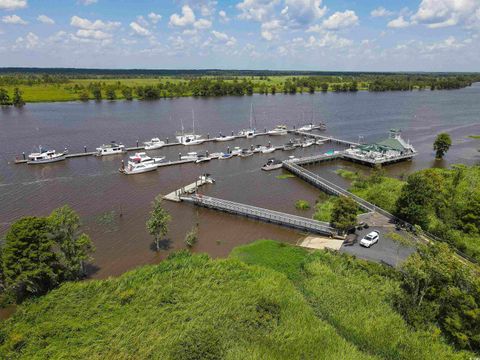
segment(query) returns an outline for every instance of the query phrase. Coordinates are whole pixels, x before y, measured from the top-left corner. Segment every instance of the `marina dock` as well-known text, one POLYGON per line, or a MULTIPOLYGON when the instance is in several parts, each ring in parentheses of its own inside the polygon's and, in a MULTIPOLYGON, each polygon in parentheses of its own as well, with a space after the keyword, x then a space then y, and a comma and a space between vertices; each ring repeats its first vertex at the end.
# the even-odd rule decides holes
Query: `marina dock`
POLYGON ((344 145, 351 146, 356 146, 360 145, 359 143, 351 141, 326 136, 313 133, 309 132, 294 130, 290 130, 287 132, 300 136, 315 138, 317 140, 321 140, 327 142, 331 142, 344 145))
POLYGON ((225 212, 250 218, 270 223, 273 223, 311 233, 315 233, 334 237, 338 232, 327 223, 307 218, 266 209, 207 196, 198 194, 184 195, 180 196, 181 201, 189 202, 199 206, 225 212))
MULTIPOLYGON (((195 182, 185 186, 170 193, 164 196, 163 199, 176 202, 180 202, 182 200, 181 197, 187 194, 191 194, 196 192, 200 186, 207 184, 213 184, 215 180, 206 174, 199 177, 195 182)), ((190 161, 183 161, 186 162, 192 162, 190 161)))

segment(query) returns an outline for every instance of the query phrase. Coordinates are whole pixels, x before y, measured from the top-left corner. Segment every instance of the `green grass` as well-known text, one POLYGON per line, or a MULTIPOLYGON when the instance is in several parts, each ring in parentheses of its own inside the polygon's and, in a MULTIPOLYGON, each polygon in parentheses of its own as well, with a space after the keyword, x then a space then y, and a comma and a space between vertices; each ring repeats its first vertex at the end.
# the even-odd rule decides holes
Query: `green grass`
POLYGON ((321 251, 311 253, 299 248, 270 241, 259 241, 252 244, 234 249, 233 256, 249 264, 261 266, 282 272, 290 278, 314 310, 317 316, 332 325, 342 337, 365 352, 382 359, 469 359, 468 353, 456 353, 435 333, 412 331, 390 304, 391 296, 398 286, 394 270, 385 268, 381 265, 354 259, 346 255, 341 256, 321 251))
POLYGON ((480 135, 470 135, 467 137, 474 139, 480 139, 480 135))
POLYGON ((285 275, 263 267, 250 266, 235 259, 211 260, 207 256, 182 253, 155 266, 146 266, 115 279, 66 284, 42 298, 20 306, 16 314, 0 326, 0 358, 8 359, 225 359, 373 359, 337 334, 335 328, 317 317, 307 302, 285 275))
POLYGON ((349 190, 354 194, 392 213, 395 209, 395 205, 404 184, 404 182, 398 179, 389 177, 383 177, 379 183, 370 183, 367 181, 362 181, 354 182, 352 186, 349 190))
POLYGON ((291 174, 281 174, 283 175, 278 175, 277 174, 276 179, 282 179, 280 180, 284 179, 295 178, 295 175, 291 174))
POLYGON ((360 174, 359 176, 358 172, 354 172, 347 170, 343 169, 339 169, 335 171, 336 173, 337 174, 343 178, 344 178, 351 181, 356 180, 360 178, 360 174))
POLYGON ((332 196, 328 196, 326 199, 321 201, 316 204, 315 208, 315 212, 313 216, 314 219, 319 221, 330 222, 331 220, 331 215, 336 197, 332 196))
POLYGON ((310 209, 310 203, 308 201, 304 200, 297 200, 295 204, 295 208, 298 210, 306 210, 310 209))

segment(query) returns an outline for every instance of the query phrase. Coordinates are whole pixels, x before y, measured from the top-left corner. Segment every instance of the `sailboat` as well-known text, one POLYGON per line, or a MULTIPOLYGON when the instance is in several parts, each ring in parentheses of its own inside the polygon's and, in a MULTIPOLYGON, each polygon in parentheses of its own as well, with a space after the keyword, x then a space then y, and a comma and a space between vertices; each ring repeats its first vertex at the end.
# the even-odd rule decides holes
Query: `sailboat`
POLYGON ((178 142, 184 145, 197 145, 202 143, 206 140, 201 138, 201 135, 196 135, 195 132, 195 120, 194 111, 192 108, 192 123, 193 121, 192 129, 192 133, 185 133, 183 124, 183 120, 181 120, 181 124, 182 130, 181 135, 177 136, 176 137, 178 142))
POLYGON ((250 119, 250 128, 248 129, 244 129, 239 132, 239 136, 244 136, 247 138, 254 138, 257 134, 256 135, 256 130, 253 125, 254 118, 253 109, 253 103, 251 104, 250 119))

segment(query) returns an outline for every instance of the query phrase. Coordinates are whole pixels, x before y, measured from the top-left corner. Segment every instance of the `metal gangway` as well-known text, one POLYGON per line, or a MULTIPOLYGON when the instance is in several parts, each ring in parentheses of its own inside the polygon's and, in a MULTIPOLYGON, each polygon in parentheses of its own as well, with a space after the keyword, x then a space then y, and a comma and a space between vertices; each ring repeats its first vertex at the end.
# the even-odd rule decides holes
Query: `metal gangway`
POLYGON ((294 215, 284 213, 262 208, 252 206, 235 202, 207 196, 198 194, 192 194, 192 195, 180 197, 182 201, 189 202, 196 205, 229 213, 259 220, 284 226, 298 229, 305 232, 316 233, 329 236, 336 236, 338 232, 327 223, 294 215))

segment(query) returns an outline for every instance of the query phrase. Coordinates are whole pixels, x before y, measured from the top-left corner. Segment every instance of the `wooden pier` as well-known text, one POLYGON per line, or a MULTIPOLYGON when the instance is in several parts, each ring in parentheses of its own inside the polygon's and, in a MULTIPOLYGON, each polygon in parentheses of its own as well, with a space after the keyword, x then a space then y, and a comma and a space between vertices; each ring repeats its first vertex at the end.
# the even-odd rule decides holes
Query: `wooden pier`
POLYGON ((176 202, 181 202, 181 197, 187 194, 191 194, 197 191, 200 186, 207 184, 213 184, 215 180, 206 174, 200 176, 195 182, 174 191, 164 196, 163 199, 176 202))
POLYGON ((328 223, 298 216, 284 213, 225 200, 198 194, 190 195, 184 195, 180 196, 180 200, 192 203, 196 205, 212 209, 250 218, 266 222, 273 223, 311 233, 316 233, 329 236, 335 236, 337 233, 335 229, 331 227, 328 223))

